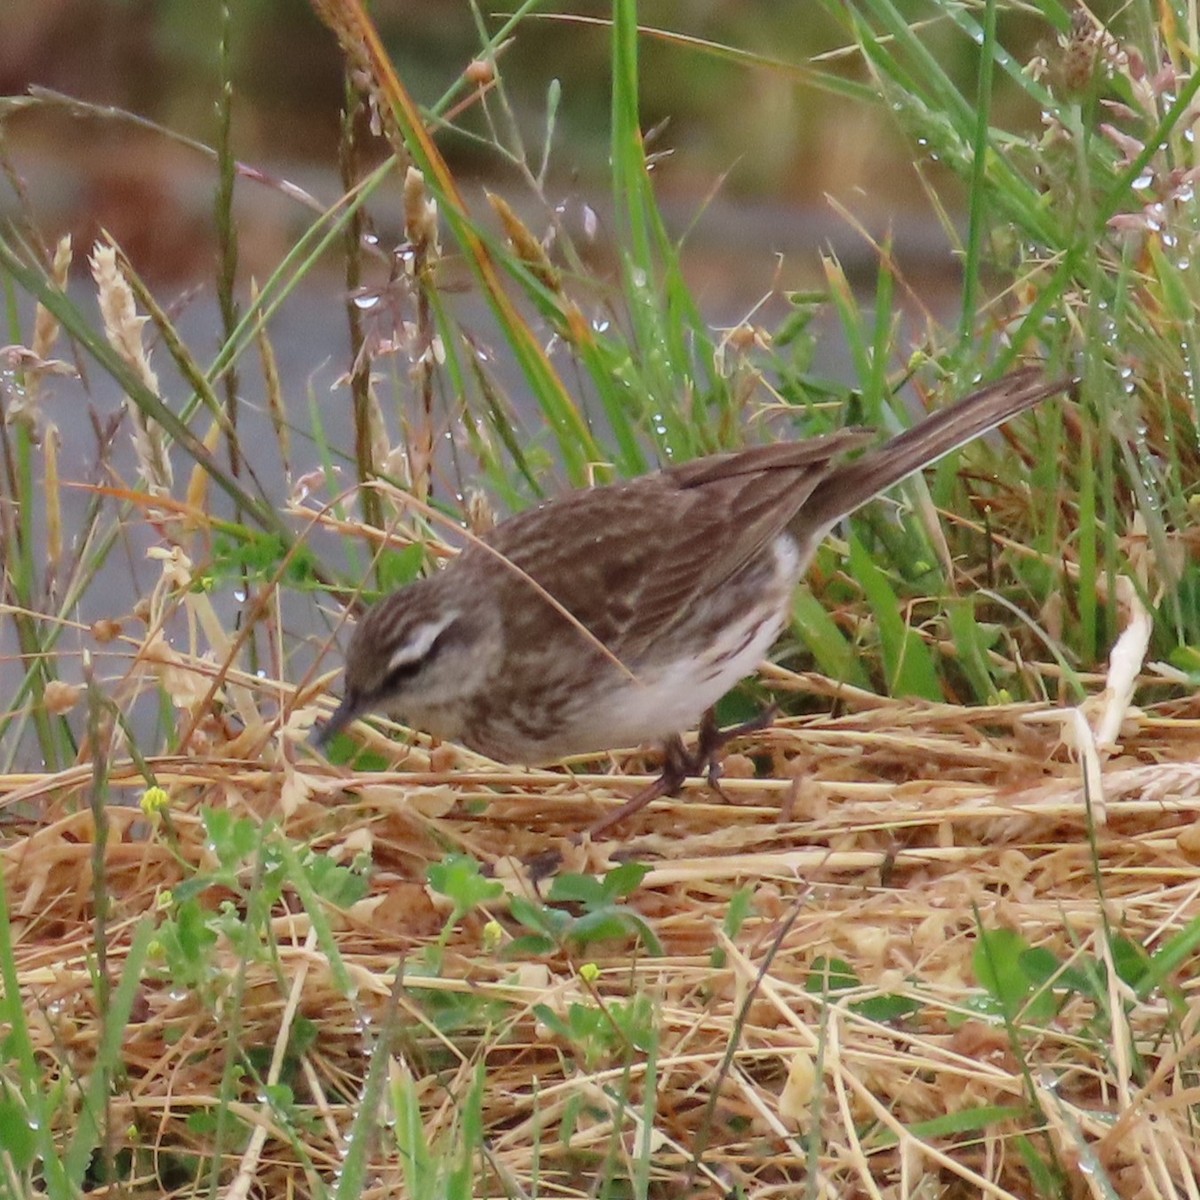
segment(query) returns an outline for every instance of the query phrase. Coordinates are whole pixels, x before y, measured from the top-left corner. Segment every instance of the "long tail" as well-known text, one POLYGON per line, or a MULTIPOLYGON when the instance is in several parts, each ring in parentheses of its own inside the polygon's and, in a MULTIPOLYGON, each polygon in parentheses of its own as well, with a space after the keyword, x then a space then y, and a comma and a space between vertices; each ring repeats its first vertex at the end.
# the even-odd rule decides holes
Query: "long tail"
POLYGON ((1048 384, 1037 367, 1022 368, 936 412, 882 446, 833 471, 806 502, 799 515, 807 530, 830 528, 842 518, 912 474, 1049 397, 1069 390, 1075 382, 1066 378, 1048 384))

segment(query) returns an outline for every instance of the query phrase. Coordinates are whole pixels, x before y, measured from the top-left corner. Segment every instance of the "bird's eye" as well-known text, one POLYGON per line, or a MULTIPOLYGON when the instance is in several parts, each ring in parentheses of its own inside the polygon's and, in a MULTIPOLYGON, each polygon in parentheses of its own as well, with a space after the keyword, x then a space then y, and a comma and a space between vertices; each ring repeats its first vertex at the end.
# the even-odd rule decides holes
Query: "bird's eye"
POLYGON ((416 675, 426 660, 423 659, 406 663, 393 669, 386 674, 378 690, 380 695, 386 695, 401 690, 408 681, 416 675))
POLYGON ((455 623, 451 620, 435 630, 431 638, 420 633, 392 655, 390 666, 384 677, 380 692, 385 694, 402 688, 437 656, 453 638, 455 623))

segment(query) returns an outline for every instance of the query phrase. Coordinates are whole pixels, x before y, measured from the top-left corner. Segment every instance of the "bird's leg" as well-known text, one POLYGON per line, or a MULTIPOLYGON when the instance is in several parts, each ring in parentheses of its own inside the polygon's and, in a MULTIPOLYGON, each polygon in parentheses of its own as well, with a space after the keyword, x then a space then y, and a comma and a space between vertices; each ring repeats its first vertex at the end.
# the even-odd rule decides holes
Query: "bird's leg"
POLYGON ((706 711, 699 726, 697 746, 691 757, 691 774, 705 773, 709 787, 724 799, 729 800, 718 784, 722 773, 721 758, 725 746, 736 738, 768 728, 773 722, 777 713, 777 707, 771 704, 753 718, 724 730, 720 729, 716 721, 715 709, 711 708, 706 711))
POLYGON ((606 815, 589 827, 588 834, 596 838, 658 798, 675 796, 689 776, 705 774, 709 787, 725 800, 729 799, 719 786, 722 750, 732 739, 770 727, 778 710, 771 704, 754 718, 725 730, 718 728, 714 709, 706 710, 699 727, 697 744, 694 751, 689 752, 678 735, 674 735, 664 743, 664 759, 662 772, 658 778, 613 812, 606 815))
POLYGON ((664 759, 662 772, 658 778, 613 812, 606 815, 589 827, 588 832, 594 839, 658 798, 676 795, 688 777, 696 768, 679 735, 674 735, 664 743, 664 759))

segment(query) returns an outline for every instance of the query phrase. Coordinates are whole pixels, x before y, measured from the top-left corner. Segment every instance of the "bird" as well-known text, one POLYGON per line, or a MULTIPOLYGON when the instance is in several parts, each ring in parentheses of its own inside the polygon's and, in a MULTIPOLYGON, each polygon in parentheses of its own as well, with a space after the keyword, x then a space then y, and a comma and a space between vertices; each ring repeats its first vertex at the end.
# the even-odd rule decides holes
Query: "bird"
POLYGON ((468 545, 442 568, 376 601, 354 629, 346 655, 343 699, 315 739, 320 747, 362 715, 386 713, 436 738, 458 743, 499 762, 531 766, 653 742, 664 745, 663 775, 590 829, 596 837, 658 797, 677 794, 688 776, 706 770, 715 786, 721 749, 730 738, 767 723, 771 715, 732 730, 719 731, 712 711, 717 701, 760 664, 790 617, 792 594, 822 541, 839 521, 906 478, 1034 405, 1073 386, 1070 380, 1047 381, 1040 367, 1021 367, 925 418, 878 447, 847 458, 875 438, 871 430, 853 427, 816 437, 708 455, 621 482, 570 491, 511 516, 468 545), (681 735, 699 725, 699 742, 688 751, 681 735))

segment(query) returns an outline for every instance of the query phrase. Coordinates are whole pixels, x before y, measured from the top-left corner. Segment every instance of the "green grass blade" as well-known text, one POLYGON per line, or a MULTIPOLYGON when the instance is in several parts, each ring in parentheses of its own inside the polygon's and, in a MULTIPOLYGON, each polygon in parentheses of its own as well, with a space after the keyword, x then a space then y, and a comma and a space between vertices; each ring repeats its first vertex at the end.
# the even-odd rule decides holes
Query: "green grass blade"
POLYGON ((861 586, 875 619, 885 668, 889 694, 899 697, 911 696, 937 702, 944 699, 929 650, 919 636, 906 622, 901 602, 889 584, 883 571, 878 567, 860 539, 851 533, 849 569, 861 586))

